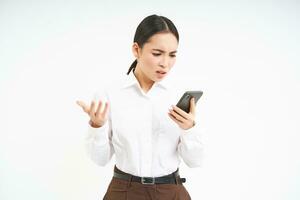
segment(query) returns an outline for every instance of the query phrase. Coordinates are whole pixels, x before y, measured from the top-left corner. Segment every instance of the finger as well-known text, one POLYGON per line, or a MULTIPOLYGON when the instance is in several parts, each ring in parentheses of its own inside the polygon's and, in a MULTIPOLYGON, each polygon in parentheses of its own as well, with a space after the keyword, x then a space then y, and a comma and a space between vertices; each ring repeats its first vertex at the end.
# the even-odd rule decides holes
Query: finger
POLYGON ((103 115, 106 116, 107 114, 108 109, 109 107, 109 103, 107 102, 106 101, 105 106, 103 111, 103 115))
POLYGON ((79 106, 83 108, 84 107, 86 106, 84 102, 82 101, 78 101, 80 100, 76 101, 76 102, 79 106))
POLYGON ((188 112, 194 115, 195 115, 195 107, 196 107, 195 103, 195 99, 193 96, 190 101, 190 112, 188 112))
POLYGON ((168 113, 169 117, 176 123, 179 125, 184 124, 182 122, 178 120, 170 113, 168 113))
POLYGON ((97 116, 100 112, 102 107, 102 101, 99 101, 97 111, 96 109, 96 114, 97 116))
POLYGON ((84 112, 88 113, 89 111, 89 109, 87 105, 82 101, 76 101, 76 102, 84 111, 84 112))
POLYGON ((178 107, 173 105, 172 106, 173 110, 178 114, 185 118, 186 119, 188 119, 189 118, 189 114, 184 111, 178 107))
POLYGON ((170 108, 169 112, 172 116, 174 118, 178 121, 181 122, 183 122, 185 119, 173 110, 171 109, 170 108))
POLYGON ((92 101, 90 107, 90 109, 89 114, 91 118, 94 118, 95 114, 95 103, 96 102, 92 101))
POLYGON ((168 113, 169 117, 176 123, 178 123, 175 117, 172 117, 174 116, 170 113, 168 113))

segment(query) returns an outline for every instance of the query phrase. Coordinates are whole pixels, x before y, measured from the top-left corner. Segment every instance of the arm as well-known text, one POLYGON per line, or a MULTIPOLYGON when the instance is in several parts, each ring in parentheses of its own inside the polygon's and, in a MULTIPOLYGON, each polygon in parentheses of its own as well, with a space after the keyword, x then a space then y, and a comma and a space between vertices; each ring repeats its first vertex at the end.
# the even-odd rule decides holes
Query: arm
POLYGON ((86 150, 89 157, 97 164, 101 166, 105 165, 109 162, 111 158, 114 153, 114 151, 112 143, 112 135, 111 124, 111 120, 109 119, 102 127, 96 128, 95 128, 90 125, 89 126, 87 135, 85 141, 86 150))
MULTIPOLYGON (((88 131, 85 140, 85 144, 88 156, 96 163, 101 166, 106 165, 110 160, 114 152, 112 141, 112 133, 110 113, 108 100, 107 95, 102 95, 100 96, 98 91, 95 96, 90 106, 86 105, 83 101, 77 101, 77 104, 82 107, 84 111, 89 115, 90 119, 88 131), (103 109, 103 102, 106 101, 106 102, 103 109), (98 101, 97 106, 95 105, 98 101)), ((99 93, 102 94, 104 93, 99 93)))
POLYGON ((176 106, 171 106, 174 108, 169 110, 169 114, 170 118, 176 123, 177 123, 181 130, 180 141, 179 139, 178 150, 179 154, 182 158, 185 163, 190 167, 197 167, 202 166, 203 152, 203 145, 201 137, 202 134, 200 129, 198 123, 195 123, 196 113, 195 103, 194 98, 191 98, 190 105, 190 111, 191 112, 187 113, 176 106))
POLYGON ((203 158, 204 154, 204 149, 201 137, 202 135, 202 131, 196 124, 195 126, 187 130, 182 129, 180 139, 180 141, 178 145, 178 150, 179 154, 182 158, 186 165, 190 167, 201 167, 202 165, 203 158))

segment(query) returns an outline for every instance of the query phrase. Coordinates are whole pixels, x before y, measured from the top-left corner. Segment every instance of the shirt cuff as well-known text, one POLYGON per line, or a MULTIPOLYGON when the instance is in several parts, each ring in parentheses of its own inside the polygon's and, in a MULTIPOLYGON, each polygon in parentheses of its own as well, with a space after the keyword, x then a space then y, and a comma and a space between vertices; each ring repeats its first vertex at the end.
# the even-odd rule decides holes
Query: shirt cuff
POLYGON ((102 127, 96 128, 95 128, 90 125, 89 125, 87 137, 86 139, 91 139, 97 142, 106 143, 109 141, 108 132, 108 123, 106 122, 102 127))
POLYGON ((186 130, 182 129, 181 128, 181 133, 180 137, 181 141, 185 142, 190 141, 196 142, 197 141, 201 141, 201 138, 203 130, 201 129, 197 123, 191 128, 186 130))

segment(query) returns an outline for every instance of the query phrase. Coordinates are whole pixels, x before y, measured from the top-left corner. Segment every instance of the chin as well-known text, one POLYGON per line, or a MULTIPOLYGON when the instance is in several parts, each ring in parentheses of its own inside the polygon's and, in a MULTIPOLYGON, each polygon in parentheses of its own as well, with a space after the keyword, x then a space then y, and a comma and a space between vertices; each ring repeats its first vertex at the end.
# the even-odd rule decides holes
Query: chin
POLYGON ((165 77, 161 78, 154 78, 153 80, 154 82, 158 82, 162 81, 165 77))
POLYGON ((161 81, 167 77, 167 75, 162 76, 160 77, 156 75, 157 76, 154 76, 152 80, 156 82, 157 82, 161 81))

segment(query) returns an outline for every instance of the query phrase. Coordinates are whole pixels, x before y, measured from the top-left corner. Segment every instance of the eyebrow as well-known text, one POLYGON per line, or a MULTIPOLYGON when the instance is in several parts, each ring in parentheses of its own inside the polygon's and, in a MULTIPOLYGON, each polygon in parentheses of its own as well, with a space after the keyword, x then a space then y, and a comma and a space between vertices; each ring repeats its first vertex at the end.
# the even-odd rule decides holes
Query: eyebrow
MULTIPOLYGON (((151 49, 157 51, 164 53, 166 51, 164 51, 160 49, 151 49)), ((172 53, 176 53, 178 51, 171 51, 173 52, 169 52, 172 53)))

